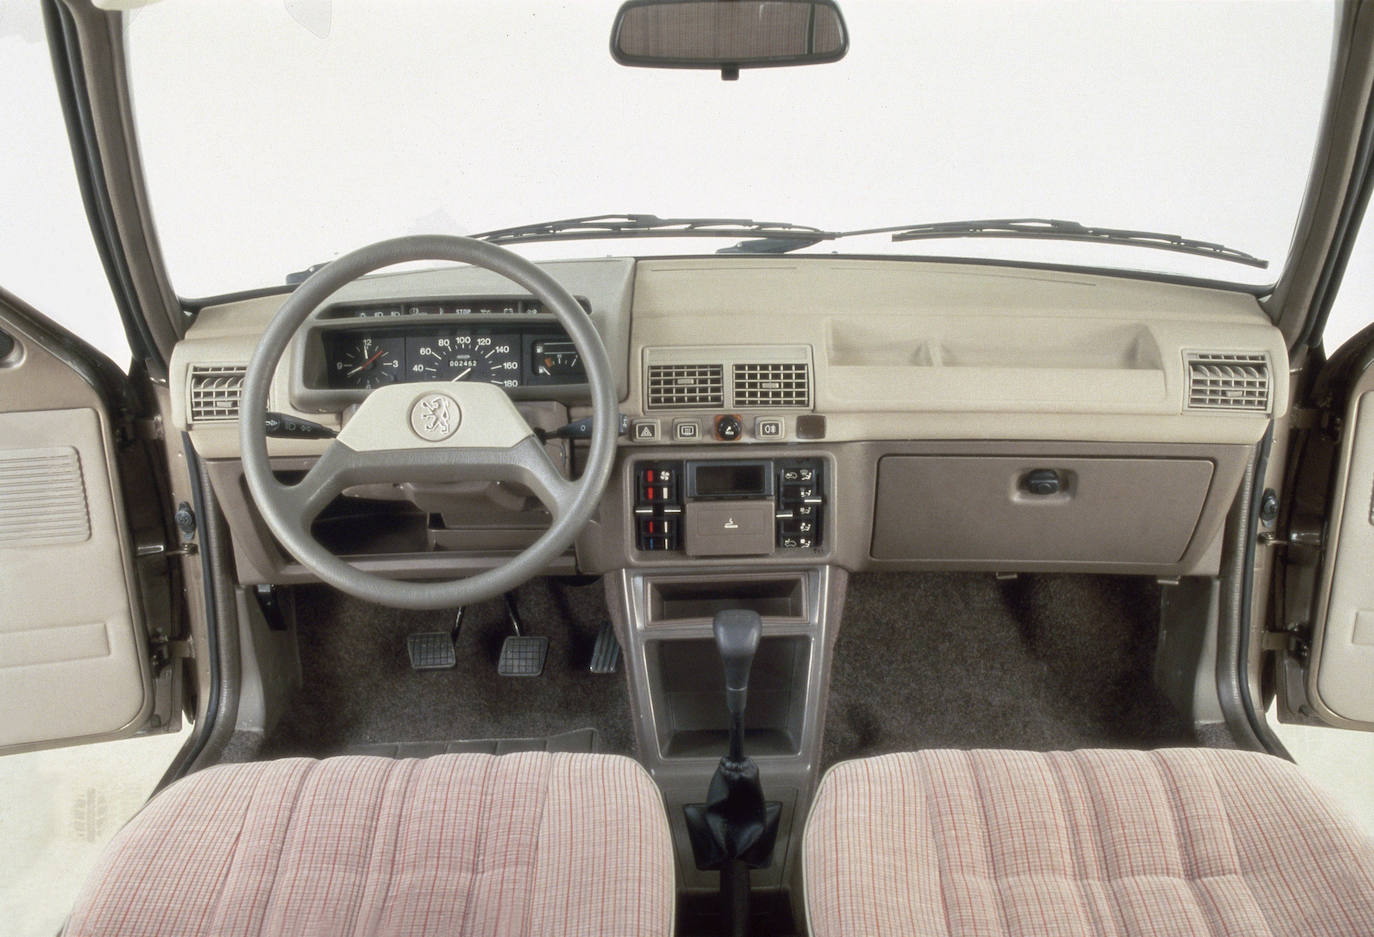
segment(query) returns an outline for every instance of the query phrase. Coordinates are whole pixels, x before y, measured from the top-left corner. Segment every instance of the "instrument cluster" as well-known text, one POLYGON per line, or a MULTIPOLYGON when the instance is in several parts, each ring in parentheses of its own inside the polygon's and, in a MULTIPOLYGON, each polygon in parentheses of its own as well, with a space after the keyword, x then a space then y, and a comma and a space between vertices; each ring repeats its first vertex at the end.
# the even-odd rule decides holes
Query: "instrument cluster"
POLYGON ((587 380, 579 353, 566 335, 543 326, 522 328, 468 324, 418 326, 337 330, 323 334, 327 387, 341 389, 370 389, 394 383, 429 381, 476 381, 513 389, 532 384, 580 384, 587 380))

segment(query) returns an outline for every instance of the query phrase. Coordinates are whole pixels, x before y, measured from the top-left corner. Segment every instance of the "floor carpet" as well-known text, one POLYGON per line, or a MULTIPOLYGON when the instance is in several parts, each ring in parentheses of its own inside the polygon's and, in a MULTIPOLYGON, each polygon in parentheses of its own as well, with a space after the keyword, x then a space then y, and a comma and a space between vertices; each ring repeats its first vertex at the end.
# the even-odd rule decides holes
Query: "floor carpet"
MULTIPOLYGON (((1158 628, 1159 585, 1141 577, 1027 576, 1002 582, 986 574, 921 573, 853 575, 835 652, 823 750, 823 763, 891 751, 939 747, 1003 747, 1042 750, 1084 747, 1149 747, 1197 743, 1188 727, 1153 685, 1150 672, 1158 628)), ((304 689, 255 757, 334 754, 364 744, 548 736, 583 728, 596 728, 604 751, 632 754, 633 742, 624 667, 611 677, 586 671, 594 639, 606 615, 601 581, 579 585, 541 578, 521 587, 517 604, 530 632, 550 637, 548 663, 540 678, 503 678, 496 674, 496 659, 508 628, 500 599, 468 609, 458 643, 458 666, 452 670, 414 672, 404 650, 407 632, 448 628, 452 612, 408 613, 363 603, 322 587, 299 588, 296 597, 304 689)))
POLYGON ((851 577, 844 616, 835 651, 823 753, 823 763, 893 751, 943 747, 998 747, 1041 750, 1087 747, 1153 747, 1195 743, 1189 728, 1151 682, 1152 660, 1158 633, 1159 585, 1140 577, 1041 575, 999 581, 989 574, 862 574, 851 577))
POLYGON ((457 667, 449 670, 412 671, 404 642, 409 632, 447 630, 453 622, 453 611, 409 612, 368 604, 324 587, 300 588, 296 594, 297 622, 304 685, 279 725, 264 740, 261 758, 293 754, 330 755, 363 744, 548 736, 584 728, 597 729, 603 751, 631 754, 633 743, 624 666, 612 675, 592 675, 587 669, 596 636, 606 616, 602 583, 575 585, 539 578, 519 589, 517 606, 528 633, 550 638, 544 675, 531 678, 500 677, 496 666, 502 642, 510 632, 503 602, 499 599, 467 608, 457 644, 457 667))

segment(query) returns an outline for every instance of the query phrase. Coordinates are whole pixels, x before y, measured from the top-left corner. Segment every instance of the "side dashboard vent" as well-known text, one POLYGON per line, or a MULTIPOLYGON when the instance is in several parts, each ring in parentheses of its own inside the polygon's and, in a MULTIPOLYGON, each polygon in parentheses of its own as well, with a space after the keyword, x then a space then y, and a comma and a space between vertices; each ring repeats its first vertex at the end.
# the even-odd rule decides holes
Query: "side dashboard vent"
POLYGON ((785 407, 806 408, 811 406, 809 366, 804 362, 780 363, 737 363, 733 365, 733 405, 738 408, 785 407))
POLYGON ((724 406, 723 380, 723 366, 719 364, 650 364, 647 369, 647 409, 720 408, 724 406))
POLYGON ((189 413, 191 423, 208 423, 234 421, 238 416, 240 399, 246 371, 245 366, 229 365, 191 365, 189 378, 190 390, 189 413))
POLYGON ((1231 410, 1265 412, 1269 410, 1271 393, 1270 370, 1267 356, 1261 353, 1231 353, 1185 352, 1188 386, 1187 408, 1197 410, 1231 410))

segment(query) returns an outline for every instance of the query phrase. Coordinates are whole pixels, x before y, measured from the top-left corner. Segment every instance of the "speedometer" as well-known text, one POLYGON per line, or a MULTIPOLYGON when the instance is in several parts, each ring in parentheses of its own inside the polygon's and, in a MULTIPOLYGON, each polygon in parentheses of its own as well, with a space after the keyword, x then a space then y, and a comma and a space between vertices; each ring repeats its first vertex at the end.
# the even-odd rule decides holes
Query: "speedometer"
POLYGON ((406 338, 406 381, 470 381, 494 383, 507 388, 519 387, 521 382, 519 344, 512 336, 462 330, 435 334, 411 335, 406 338))
POLYGON ((520 387, 521 367, 520 343, 510 336, 473 335, 473 353, 477 361, 474 373, 469 379, 484 381, 508 388, 520 387))

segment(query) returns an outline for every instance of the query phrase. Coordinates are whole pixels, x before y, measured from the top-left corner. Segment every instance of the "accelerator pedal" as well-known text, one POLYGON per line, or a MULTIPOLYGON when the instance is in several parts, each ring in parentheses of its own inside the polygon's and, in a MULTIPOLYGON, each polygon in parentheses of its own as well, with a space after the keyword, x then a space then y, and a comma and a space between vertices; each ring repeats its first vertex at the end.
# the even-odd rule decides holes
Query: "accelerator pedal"
POLYGON ((514 633, 506 637, 502 645, 497 668, 499 676, 512 677, 539 677, 542 673, 547 656, 549 640, 546 636, 525 635, 513 592, 507 592, 504 597, 509 621, 514 633))
POLYGON ((621 650, 612 623, 608 619, 603 625, 596 638, 589 667, 590 672, 596 674, 612 674, 616 672, 621 655, 621 650))
POLYGON ((455 616, 453 627, 447 632, 440 631, 412 633, 407 636, 406 644, 412 670, 427 670, 453 669, 457 664, 456 641, 460 630, 464 609, 460 607, 455 616))

